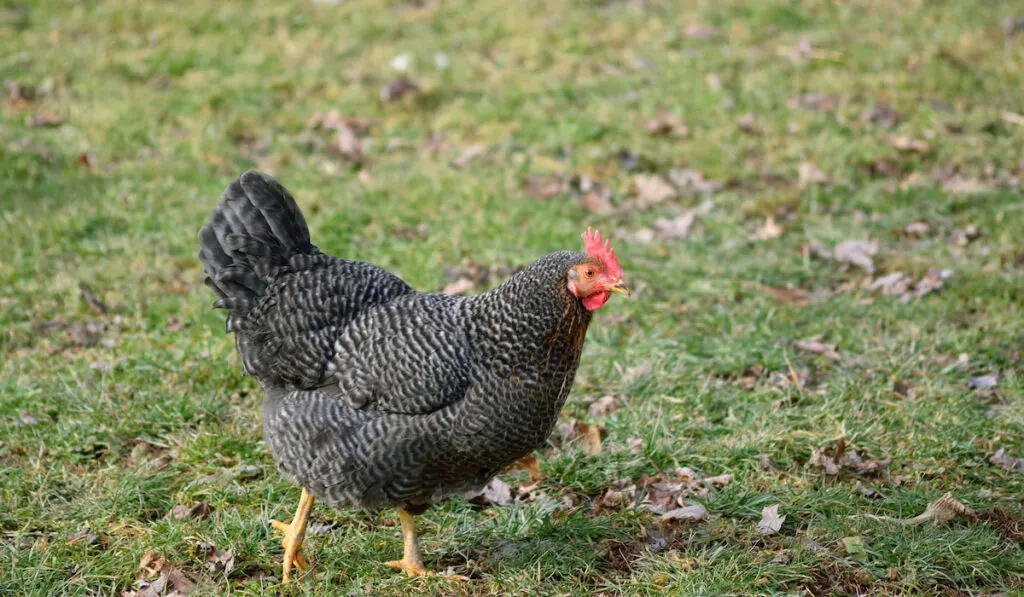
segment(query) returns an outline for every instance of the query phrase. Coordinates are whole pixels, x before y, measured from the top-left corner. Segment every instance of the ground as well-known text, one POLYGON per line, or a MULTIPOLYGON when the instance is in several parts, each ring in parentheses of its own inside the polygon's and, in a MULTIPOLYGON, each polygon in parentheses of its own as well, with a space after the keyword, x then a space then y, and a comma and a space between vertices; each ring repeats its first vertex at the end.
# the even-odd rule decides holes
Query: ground
POLYGON ((1024 12, 1013 2, 851 0, 670 2, 470 2, 72 2, 7 0, 0 5, 0 239, 0 547, 0 595, 146 595, 192 588, 196 594, 456 594, 1019 594, 1024 567, 1020 497, 1024 491, 1024 384, 1021 373, 1024 204, 1018 191, 1024 163, 1024 12), (314 508, 313 569, 288 589, 279 586, 281 549, 268 520, 289 518, 300 492, 277 475, 260 438, 259 389, 240 367, 196 260, 196 233, 225 185, 249 167, 271 172, 291 189, 308 216, 314 240, 327 253, 379 263, 424 290, 482 291, 547 251, 580 247, 579 233, 592 224, 612 239, 634 296, 616 297, 595 317, 561 431, 537 455, 543 480, 533 489, 521 470, 502 476, 521 497, 495 495, 493 504, 450 501, 419 518, 426 566, 470 578, 408 579, 383 565, 402 551, 394 512, 366 513, 314 508), (945 522, 907 526, 870 516, 910 519, 947 492, 972 511, 945 522), (683 505, 705 507, 705 520, 668 520, 660 512, 683 505), (764 507, 777 505, 784 522, 757 529, 764 507))

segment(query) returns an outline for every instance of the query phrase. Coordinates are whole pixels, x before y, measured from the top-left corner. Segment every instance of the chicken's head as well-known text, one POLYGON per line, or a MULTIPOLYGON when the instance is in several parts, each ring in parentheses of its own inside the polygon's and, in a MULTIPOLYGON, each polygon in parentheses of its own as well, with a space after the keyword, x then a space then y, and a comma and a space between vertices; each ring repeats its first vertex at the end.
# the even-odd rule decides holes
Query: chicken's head
POLYGON ((583 306, 589 311, 595 311, 605 303, 613 292, 629 296, 630 292, 622 282, 621 269, 608 241, 603 243, 599 233, 589 228, 582 236, 587 257, 584 261, 571 267, 568 273, 568 289, 575 296, 581 299, 583 306))

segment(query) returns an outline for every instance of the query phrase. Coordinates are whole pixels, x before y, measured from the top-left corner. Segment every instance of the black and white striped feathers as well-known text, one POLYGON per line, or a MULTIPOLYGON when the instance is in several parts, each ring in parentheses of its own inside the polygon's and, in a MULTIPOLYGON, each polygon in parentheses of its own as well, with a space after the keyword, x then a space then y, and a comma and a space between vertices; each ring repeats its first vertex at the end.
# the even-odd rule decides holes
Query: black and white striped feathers
POLYGON ((249 171, 229 186, 200 235, 200 255, 219 306, 228 309, 227 330, 234 333, 245 370, 264 385, 264 438, 283 475, 330 504, 364 507, 391 505, 421 506, 484 486, 498 471, 544 443, 572 386, 591 313, 566 288, 568 269, 588 259, 583 253, 565 251, 548 254, 492 291, 468 298, 415 292, 395 275, 368 264, 329 257, 310 244, 308 230, 294 199, 269 176, 249 171))

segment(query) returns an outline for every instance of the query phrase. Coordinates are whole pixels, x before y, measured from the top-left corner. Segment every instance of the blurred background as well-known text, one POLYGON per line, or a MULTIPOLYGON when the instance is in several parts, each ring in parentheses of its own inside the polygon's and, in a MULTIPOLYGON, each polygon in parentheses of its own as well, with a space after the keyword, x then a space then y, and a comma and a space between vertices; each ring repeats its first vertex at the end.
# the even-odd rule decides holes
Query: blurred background
MULTIPOLYGON (((1024 425, 1020 375, 1024 142, 1024 5, 1008 1, 796 1, 382 2, 334 0, 275 2, 7 1, 0 2, 0 464, 0 594, 150 594, 155 572, 138 564, 151 549, 171 561, 200 592, 259 594, 275 586, 277 548, 265 519, 285 517, 298 492, 278 477, 259 438, 259 394, 239 366, 196 259, 196 233, 226 185, 248 168, 266 170, 293 192, 324 252, 380 264, 422 290, 470 293, 486 290, 547 251, 580 247, 579 234, 591 224, 611 238, 635 297, 604 308, 595 322, 561 432, 540 453, 544 496, 483 507, 453 502, 424 517, 427 566, 471 576, 466 586, 428 579, 427 591, 479 594, 804 593, 963 594, 1019 590, 1024 561, 1020 540, 1024 425), (688 466, 697 483, 671 496, 705 505, 709 517, 695 524, 661 519, 642 480, 688 466), (908 530, 851 514, 914 515, 947 491, 989 518, 908 530), (772 503, 788 518, 780 532, 764 537, 754 527, 772 503), (573 443, 578 424, 601 427, 603 448, 573 443), (862 462, 836 465, 853 448, 862 462)), ((375 566, 397 547, 393 520, 322 508, 316 570, 302 582, 311 591, 404 595, 409 582, 375 566)))

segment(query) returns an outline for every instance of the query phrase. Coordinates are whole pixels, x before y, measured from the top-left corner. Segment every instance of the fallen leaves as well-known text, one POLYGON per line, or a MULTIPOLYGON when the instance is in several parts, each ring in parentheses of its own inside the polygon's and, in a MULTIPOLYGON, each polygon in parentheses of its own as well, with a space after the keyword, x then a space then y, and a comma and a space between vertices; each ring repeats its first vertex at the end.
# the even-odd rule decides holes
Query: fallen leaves
POLYGON ((893 136, 886 139, 887 143, 892 147, 900 151, 918 153, 922 154, 927 153, 931 150, 931 145, 923 140, 916 139, 906 136, 893 136))
POLYGON ((234 555, 232 550, 222 550, 216 549, 213 545, 203 542, 198 542, 195 547, 201 554, 205 555, 205 561, 208 571, 213 574, 221 573, 226 574, 230 573, 234 568, 234 555))
POLYGON ((821 335, 817 335, 807 339, 794 341, 793 345, 798 350, 814 354, 821 355, 832 360, 839 361, 843 358, 838 354, 836 345, 821 342, 821 335))
POLYGON ((872 257, 878 252, 879 246, 876 241, 862 240, 847 240, 836 245, 833 254, 835 261, 844 262, 856 266, 870 274, 874 273, 875 269, 872 257))
POLYGON ((798 169, 798 185, 802 188, 819 185, 827 184, 831 181, 830 177, 812 163, 812 162, 806 161, 799 164, 798 169))
POLYGON ((722 185, 720 182, 706 179, 701 172, 695 169, 685 168, 676 168, 670 170, 668 174, 669 179, 680 191, 691 195, 716 193, 722 189, 722 185))
POLYGON ((205 502, 199 502, 192 506, 180 505, 174 506, 167 516, 173 520, 198 519, 203 519, 207 518, 214 512, 214 508, 205 502))
POLYGON ((930 503, 923 513, 910 519, 900 519, 886 516, 868 515, 859 515, 860 517, 907 526, 914 526, 929 522, 939 525, 959 517, 963 517, 969 521, 978 521, 978 514, 952 497, 952 493, 947 493, 940 498, 930 503))
POLYGON ((485 153, 486 149, 486 146, 479 144, 474 144, 465 148, 460 155, 451 161, 450 165, 455 168, 460 169, 465 167, 471 162, 485 153))
POLYGON ((812 450, 810 464, 823 470, 826 476, 835 477, 845 471, 855 475, 872 476, 881 474, 892 462, 892 458, 888 457, 882 460, 869 459, 865 460, 852 447, 848 450, 844 440, 840 439, 831 449, 824 448, 812 450))
POLYGON ((706 521, 708 517, 708 513, 704 505, 697 504, 672 509, 662 514, 660 519, 670 521, 701 522, 706 521))
POLYGON ((633 185, 635 196, 635 202, 637 207, 643 209, 653 206, 678 196, 676 189, 663 178, 661 176, 652 174, 639 174, 633 177, 633 185))
POLYGON ((619 409, 619 402, 616 396, 612 395, 606 395, 594 401, 588 408, 588 413, 593 417, 607 417, 619 409))
POLYGON ((196 587, 195 582, 190 579, 180 570, 164 558, 158 556, 156 552, 152 550, 144 554, 139 564, 140 576, 137 583, 139 588, 137 591, 130 590, 121 592, 121 597, 182 597, 193 591, 196 587))
POLYGON ((933 292, 940 290, 944 287, 946 279, 952 275, 952 270, 934 268, 930 268, 919 281, 915 281, 908 275, 902 272, 894 272, 880 277, 870 282, 867 286, 868 290, 874 292, 880 290, 884 295, 897 296, 900 302, 905 304, 933 292))
POLYGON ((492 505, 505 506, 513 503, 514 499, 513 489, 509 484, 497 477, 493 477, 486 487, 477 495, 472 497, 469 501, 478 505, 492 505))
POLYGON ((527 194, 537 199, 549 199, 558 195, 565 193, 569 190, 569 186, 564 177, 560 175, 545 176, 528 175, 523 180, 523 187, 527 194))
POLYGON ((602 449, 602 439, 607 433, 604 428, 596 425, 591 425, 573 420, 568 422, 559 424, 557 430, 557 436, 561 445, 567 445, 573 442, 579 442, 582 448, 583 452, 589 455, 596 455, 600 453, 602 449))
POLYGON ((648 120, 645 126, 647 133, 653 135, 666 135, 678 138, 682 138, 688 136, 688 129, 684 123, 677 117, 662 108, 659 108, 655 117, 648 120))
POLYGON ((998 466, 1008 471, 1019 473, 1024 473, 1024 458, 1014 457, 1007 455, 1005 448, 1001 448, 989 458, 989 462, 993 465, 998 466))
POLYGON ((807 290, 800 288, 791 288, 767 286, 763 285, 759 287, 764 294, 776 300, 792 306, 802 307, 808 305, 809 293, 807 290))
POLYGON ((418 94, 421 90, 420 86, 411 79, 407 77, 403 76, 389 82, 380 89, 380 99, 384 102, 391 102, 399 100, 407 96, 418 94))
POLYGON ((773 216, 768 216, 763 224, 752 234, 748 237, 752 241, 762 241, 780 237, 785 231, 784 227, 776 223, 773 216))
POLYGON ((362 157, 362 143, 361 139, 367 135, 372 124, 371 120, 348 117, 342 117, 338 110, 332 110, 328 112, 317 113, 306 122, 307 128, 329 130, 335 132, 335 139, 333 144, 328 147, 328 151, 347 161, 358 162, 362 157))
POLYGON ((673 240, 685 238, 688 236, 694 222, 695 222, 697 214, 693 209, 671 219, 662 217, 657 219, 654 223, 654 228, 664 240, 673 240))
POLYGON ((441 291, 442 294, 451 295, 463 295, 473 290, 474 286, 474 281, 464 277, 446 285, 441 291))
POLYGON ((765 506, 762 510, 762 515, 761 519, 756 526, 756 532, 761 535, 767 536, 777 533, 781 530, 782 526, 786 519, 785 515, 779 515, 779 510, 780 504, 774 504, 769 506, 765 506))
POLYGON ((528 455, 519 459, 509 466, 509 470, 524 470, 528 472, 530 481, 533 483, 537 483, 544 479, 540 469, 539 460, 536 456, 528 455))

